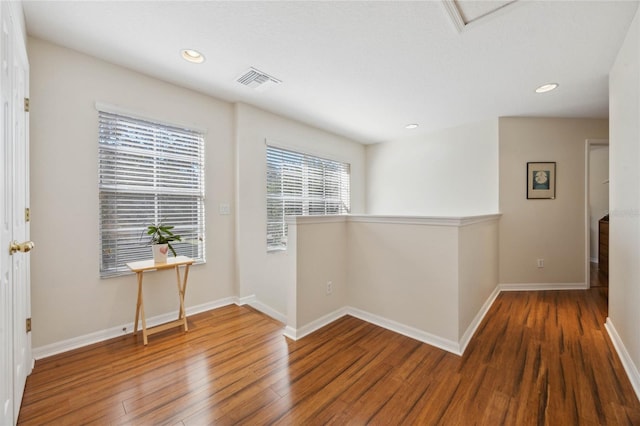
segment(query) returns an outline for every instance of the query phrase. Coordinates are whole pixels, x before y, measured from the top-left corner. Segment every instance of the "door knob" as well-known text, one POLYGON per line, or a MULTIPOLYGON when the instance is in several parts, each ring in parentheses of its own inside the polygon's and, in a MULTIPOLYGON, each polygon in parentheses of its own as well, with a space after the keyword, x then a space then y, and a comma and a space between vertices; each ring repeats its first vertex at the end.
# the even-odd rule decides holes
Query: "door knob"
POLYGON ((31 241, 27 241, 22 243, 18 243, 17 241, 14 241, 10 243, 9 251, 11 255, 17 252, 21 252, 25 253, 30 251, 35 247, 35 243, 31 241))

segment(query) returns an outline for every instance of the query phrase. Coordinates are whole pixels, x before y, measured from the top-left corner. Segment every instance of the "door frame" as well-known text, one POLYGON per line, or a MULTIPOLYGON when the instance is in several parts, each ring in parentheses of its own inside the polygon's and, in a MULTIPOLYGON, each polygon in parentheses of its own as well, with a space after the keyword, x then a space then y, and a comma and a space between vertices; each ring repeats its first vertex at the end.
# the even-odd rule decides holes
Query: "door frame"
POLYGON ((590 255, 590 200, 589 196, 590 192, 590 187, 589 183, 590 177, 590 162, 591 148, 594 146, 605 146, 609 147, 609 139, 585 139, 585 169, 584 182, 585 194, 584 198, 585 202, 584 207, 584 238, 585 280, 585 288, 588 289, 591 287, 591 279, 590 264, 591 260, 590 255))

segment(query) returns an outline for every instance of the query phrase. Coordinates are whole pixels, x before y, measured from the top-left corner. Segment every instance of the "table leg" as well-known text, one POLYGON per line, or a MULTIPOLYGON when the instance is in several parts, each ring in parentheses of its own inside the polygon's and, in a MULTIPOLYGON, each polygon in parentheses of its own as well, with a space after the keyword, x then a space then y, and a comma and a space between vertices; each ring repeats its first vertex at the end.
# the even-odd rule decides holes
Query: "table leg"
POLYGON ((140 309, 142 301, 142 272, 137 272, 138 292, 136 305, 136 309, 134 327, 134 334, 137 333, 138 329, 138 322, 140 314, 140 309))
POLYGON ((137 332, 138 318, 140 315, 142 326, 143 342, 144 346, 148 344, 148 339, 146 323, 146 318, 144 310, 143 293, 142 285, 143 277, 143 272, 137 272, 138 284, 138 299, 136 313, 136 319, 135 323, 134 332, 137 332))
POLYGON ((184 332, 188 331, 188 327, 185 309, 184 304, 184 299, 186 291, 186 287, 190 265, 185 265, 184 274, 183 280, 181 280, 180 274, 179 267, 176 267, 177 280, 177 284, 179 296, 180 304, 179 311, 178 320, 183 320, 184 332))

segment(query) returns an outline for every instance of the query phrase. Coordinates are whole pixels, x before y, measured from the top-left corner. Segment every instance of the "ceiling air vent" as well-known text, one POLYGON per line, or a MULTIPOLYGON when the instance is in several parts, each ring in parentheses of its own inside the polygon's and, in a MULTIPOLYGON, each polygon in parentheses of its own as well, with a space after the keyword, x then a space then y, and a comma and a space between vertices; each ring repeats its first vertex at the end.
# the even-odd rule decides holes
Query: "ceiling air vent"
POLYGON ((237 82, 249 87, 255 89, 259 91, 264 91, 270 87, 281 83, 281 80, 275 78, 255 68, 252 67, 236 79, 237 82))

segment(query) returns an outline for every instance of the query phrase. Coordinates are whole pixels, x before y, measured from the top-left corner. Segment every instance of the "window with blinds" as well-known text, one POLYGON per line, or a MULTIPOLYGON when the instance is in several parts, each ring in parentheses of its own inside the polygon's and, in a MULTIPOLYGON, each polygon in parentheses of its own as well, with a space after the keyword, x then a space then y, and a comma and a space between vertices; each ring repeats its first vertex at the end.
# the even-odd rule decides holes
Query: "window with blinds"
POLYGON ((204 187, 204 137, 202 133, 188 129, 170 126, 99 110, 99 174, 100 236, 101 249, 100 270, 101 278, 130 272, 124 263, 152 258, 146 227, 150 224, 157 223, 176 226, 172 231, 181 236, 183 241, 172 243, 178 255, 194 258, 198 262, 205 262, 204 187))
POLYGON ((350 212, 350 167, 349 163, 343 163, 270 146, 267 146, 267 250, 277 250, 286 248, 287 228, 285 221, 285 216, 346 214, 350 212))

